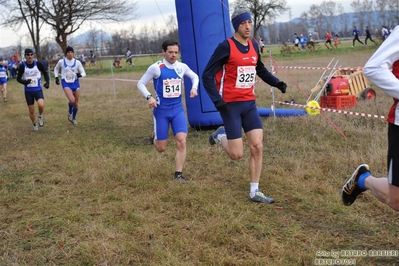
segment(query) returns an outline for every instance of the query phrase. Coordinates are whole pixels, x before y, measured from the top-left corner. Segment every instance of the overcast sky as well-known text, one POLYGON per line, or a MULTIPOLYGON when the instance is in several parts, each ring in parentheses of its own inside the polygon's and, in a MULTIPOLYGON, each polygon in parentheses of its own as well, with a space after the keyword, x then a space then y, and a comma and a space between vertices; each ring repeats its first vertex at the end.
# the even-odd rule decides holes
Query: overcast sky
MULTIPOLYGON (((136 27, 145 24, 150 26, 154 24, 161 25, 165 25, 167 20, 170 15, 175 15, 175 0, 135 0, 139 3, 138 13, 140 14, 140 18, 132 22, 136 27)), ((22 27, 20 31, 16 33, 14 31, 0 27, 0 47, 4 47, 12 45, 17 45, 21 39, 23 45, 29 43, 27 36, 27 32, 22 27)), ((324 0, 286 0, 287 6, 291 8, 291 19, 299 17, 301 13, 308 10, 312 4, 320 5, 324 0)), ((339 3, 343 5, 345 12, 352 12, 350 5, 350 1, 332 0, 337 4, 339 3)), ((280 16, 277 20, 282 22, 289 21, 290 18, 288 12, 280 16)), ((111 32, 113 27, 107 26, 103 26, 103 30, 111 32)), ((87 31, 91 27, 86 25, 85 29, 81 29, 79 33, 87 31)), ((98 25, 91 25, 97 29, 100 29, 98 25)), ((122 25, 129 27, 130 25, 126 23, 122 25)), ((117 26, 120 30, 121 25, 117 26)), ((46 36, 50 38, 52 36, 46 36)), ((213 0, 218 1, 220 0, 213 0)))

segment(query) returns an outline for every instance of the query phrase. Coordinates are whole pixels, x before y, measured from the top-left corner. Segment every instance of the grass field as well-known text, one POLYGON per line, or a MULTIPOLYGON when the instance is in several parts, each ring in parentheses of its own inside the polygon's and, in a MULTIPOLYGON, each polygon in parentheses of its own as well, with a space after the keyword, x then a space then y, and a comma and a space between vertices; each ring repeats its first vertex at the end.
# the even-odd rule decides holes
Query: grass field
MULTIPOLYGON (((149 139, 153 124, 151 112, 136 86, 136 82, 154 58, 135 60, 135 66, 114 71, 115 78, 132 80, 113 83, 107 62, 99 69, 87 69, 88 77, 81 79, 81 98, 78 119, 79 125, 75 128, 67 119, 67 101, 60 87, 51 82, 51 88, 45 91, 45 126, 35 133, 30 122, 22 88, 14 79, 9 82, 8 103, 0 103, 1 141, 0 160, 0 265, 262 265, 282 266, 291 265, 326 265, 315 259, 347 259, 358 265, 399 265, 398 250, 398 214, 379 202, 368 191, 349 208, 342 205, 340 195, 342 185, 359 163, 369 163, 374 176, 386 176, 387 125, 384 119, 371 118, 325 112, 317 116, 275 118, 262 118, 264 126, 264 165, 260 186, 264 193, 273 197, 277 203, 270 205, 255 204, 247 200, 249 189, 247 145, 243 160, 231 161, 219 146, 209 146, 208 141, 209 132, 189 129, 187 158, 184 174, 191 182, 186 185, 173 181, 175 146, 171 139, 166 153, 158 154, 150 144, 149 139), (372 251, 395 250, 396 253, 373 256, 372 251)), ((317 52, 286 55, 274 54, 279 66, 325 67, 335 57, 341 67, 362 67, 375 49, 374 47, 357 47, 353 49, 343 45, 339 50, 330 51, 324 48, 317 52)), ((304 105, 308 96, 324 70, 300 70, 278 69, 276 76, 288 84, 287 94, 276 93, 276 101, 293 100, 304 105)), ((376 115, 386 115, 393 100, 374 85, 378 96, 374 102, 358 99, 356 107, 349 110, 376 115)), ((257 83, 258 106, 267 107, 271 105, 269 86, 263 83, 257 83)))

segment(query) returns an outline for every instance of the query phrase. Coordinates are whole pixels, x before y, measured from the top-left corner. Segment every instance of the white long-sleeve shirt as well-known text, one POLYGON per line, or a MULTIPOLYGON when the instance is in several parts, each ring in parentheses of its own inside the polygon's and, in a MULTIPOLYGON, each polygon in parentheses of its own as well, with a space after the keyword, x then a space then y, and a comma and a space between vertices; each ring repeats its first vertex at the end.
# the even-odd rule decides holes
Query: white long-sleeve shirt
MULTIPOLYGON (((177 61, 173 64, 170 63, 163 58, 162 63, 169 69, 174 69, 179 71, 175 72, 182 78, 186 76, 190 78, 192 83, 192 88, 198 89, 199 79, 198 75, 194 72, 185 64, 181 62, 177 61)), ((160 62, 156 62, 149 67, 145 73, 138 82, 137 85, 138 89, 140 90, 144 97, 146 97, 151 94, 145 85, 152 80, 159 78, 161 74, 161 71, 159 66, 160 62)))
POLYGON ((54 76, 57 77, 61 71, 61 78, 64 79, 66 78, 66 75, 75 73, 80 73, 82 77, 86 77, 86 73, 80 61, 74 58, 70 60, 66 58, 62 58, 64 59, 60 59, 54 69, 54 76), (65 64, 64 62, 65 59, 65 64))
MULTIPOLYGON (((370 58, 365 65, 363 72, 367 78, 386 93, 394 98, 394 103, 388 115, 388 122, 399 125, 399 107, 398 103, 399 97, 399 79, 393 74, 392 67, 396 61, 399 61, 399 26, 397 26, 390 35, 370 58)), ((399 78, 399 68, 395 72, 399 78)))

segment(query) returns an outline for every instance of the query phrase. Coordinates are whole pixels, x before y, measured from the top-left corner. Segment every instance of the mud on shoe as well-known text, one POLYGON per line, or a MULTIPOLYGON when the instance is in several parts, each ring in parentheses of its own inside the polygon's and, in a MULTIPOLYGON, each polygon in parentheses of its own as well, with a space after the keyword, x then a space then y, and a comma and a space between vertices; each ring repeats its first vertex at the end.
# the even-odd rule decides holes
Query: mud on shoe
POLYGON ((349 206, 353 204, 356 199, 361 193, 365 191, 358 186, 358 181, 360 177, 364 174, 368 176, 369 175, 371 175, 369 168, 369 165, 365 164, 360 164, 353 173, 352 175, 346 182, 342 188, 341 194, 342 200, 344 205, 349 206))

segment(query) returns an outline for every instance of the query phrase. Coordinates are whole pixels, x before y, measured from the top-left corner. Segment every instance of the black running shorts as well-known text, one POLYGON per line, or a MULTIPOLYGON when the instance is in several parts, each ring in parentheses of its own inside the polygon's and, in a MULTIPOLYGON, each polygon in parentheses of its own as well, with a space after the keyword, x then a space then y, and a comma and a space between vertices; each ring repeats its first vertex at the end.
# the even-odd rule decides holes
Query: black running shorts
POLYGON ((388 130, 388 154, 387 158, 388 172, 388 180, 389 184, 399 187, 399 126, 389 123, 388 130))

